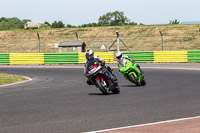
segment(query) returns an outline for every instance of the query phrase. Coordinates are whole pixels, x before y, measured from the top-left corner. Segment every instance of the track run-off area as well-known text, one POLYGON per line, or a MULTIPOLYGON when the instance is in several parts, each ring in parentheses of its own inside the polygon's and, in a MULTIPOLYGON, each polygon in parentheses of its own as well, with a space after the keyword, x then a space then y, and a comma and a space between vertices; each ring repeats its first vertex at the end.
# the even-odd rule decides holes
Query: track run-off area
POLYGON ((147 85, 139 87, 136 86, 124 78, 122 74, 118 71, 116 64, 109 64, 114 70, 114 74, 118 77, 119 85, 121 90, 120 94, 102 95, 100 91, 94 86, 90 86, 86 84, 82 65, 4 65, 0 66, 0 73, 16 74, 29 77, 33 79, 28 82, 0 87, 0 132, 5 133, 73 133, 88 132, 92 131, 97 132, 112 132, 157 133, 179 131, 187 127, 187 132, 196 132, 200 131, 200 85, 200 64, 196 63, 161 63, 157 64, 151 63, 141 63, 140 65, 144 72, 147 85), (144 129, 138 129, 142 127, 144 129))

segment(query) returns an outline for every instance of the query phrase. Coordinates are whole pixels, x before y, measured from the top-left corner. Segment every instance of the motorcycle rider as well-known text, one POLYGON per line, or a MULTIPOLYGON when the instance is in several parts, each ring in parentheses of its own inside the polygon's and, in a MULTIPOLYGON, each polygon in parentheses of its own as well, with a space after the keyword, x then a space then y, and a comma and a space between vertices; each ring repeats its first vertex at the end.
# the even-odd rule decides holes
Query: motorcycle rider
MULTIPOLYGON (((93 59, 99 60, 97 61, 101 63, 101 66, 105 66, 105 61, 99 57, 98 56, 94 56, 94 52, 91 50, 87 50, 85 54, 86 60, 84 62, 84 72, 86 72, 86 64, 90 61, 95 60, 93 59)), ((114 81, 118 81, 117 80, 116 76, 112 73, 112 69, 108 66, 106 66, 106 69, 113 75, 114 79, 114 81)), ((86 81, 90 86, 91 84, 88 80, 87 78, 86 81)))
POLYGON ((119 64, 122 60, 123 58, 127 59, 133 63, 133 65, 134 63, 136 67, 138 67, 140 71, 140 73, 143 77, 143 72, 140 67, 139 64, 136 64, 134 62, 134 60, 126 55, 124 55, 120 52, 117 52, 116 55, 117 60, 118 64, 117 62, 119 68, 120 68, 119 64))

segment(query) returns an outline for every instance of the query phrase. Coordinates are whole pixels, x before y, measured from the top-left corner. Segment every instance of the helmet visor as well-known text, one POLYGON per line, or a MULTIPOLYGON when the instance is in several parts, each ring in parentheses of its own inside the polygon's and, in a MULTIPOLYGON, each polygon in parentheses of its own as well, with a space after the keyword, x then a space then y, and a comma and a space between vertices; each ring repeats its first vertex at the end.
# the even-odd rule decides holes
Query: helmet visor
POLYGON ((118 55, 120 56, 116 56, 117 59, 120 59, 122 56, 122 54, 118 55))
POLYGON ((89 61, 93 59, 93 55, 92 54, 88 55, 90 54, 86 54, 86 59, 89 60, 89 61))

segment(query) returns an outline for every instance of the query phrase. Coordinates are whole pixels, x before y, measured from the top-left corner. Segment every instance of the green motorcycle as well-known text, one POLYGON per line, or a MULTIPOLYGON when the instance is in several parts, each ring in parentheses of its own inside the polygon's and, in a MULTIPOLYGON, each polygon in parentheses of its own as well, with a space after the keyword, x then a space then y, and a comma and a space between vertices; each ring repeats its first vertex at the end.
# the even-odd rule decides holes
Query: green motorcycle
POLYGON ((137 86, 146 85, 146 82, 143 75, 142 76, 141 71, 137 66, 127 59, 123 58, 119 63, 120 71, 124 76, 127 79, 131 82, 136 84, 137 86))

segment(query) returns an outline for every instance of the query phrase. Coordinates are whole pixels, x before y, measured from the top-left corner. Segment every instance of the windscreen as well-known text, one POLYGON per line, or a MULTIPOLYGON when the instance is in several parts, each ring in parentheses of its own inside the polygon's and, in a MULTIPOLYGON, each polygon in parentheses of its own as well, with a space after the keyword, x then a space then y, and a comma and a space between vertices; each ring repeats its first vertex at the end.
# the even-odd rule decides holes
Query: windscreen
POLYGON ((89 62, 86 64, 86 69, 88 70, 92 69, 92 68, 96 63, 98 68, 99 65, 97 60, 93 60, 89 62))
POLYGON ((123 58, 119 60, 119 64, 123 67, 125 67, 127 63, 127 59, 123 58))

